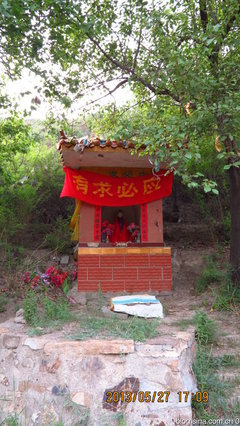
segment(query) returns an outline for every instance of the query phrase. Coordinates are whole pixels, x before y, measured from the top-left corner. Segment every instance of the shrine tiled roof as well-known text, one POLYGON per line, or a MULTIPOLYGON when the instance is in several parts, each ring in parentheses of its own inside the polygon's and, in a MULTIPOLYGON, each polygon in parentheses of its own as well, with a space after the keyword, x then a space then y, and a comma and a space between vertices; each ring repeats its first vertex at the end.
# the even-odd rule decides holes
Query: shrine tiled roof
POLYGON ((80 138, 73 137, 69 139, 62 129, 60 132, 61 138, 58 143, 57 146, 61 156, 63 166, 75 169, 78 169, 82 167, 104 167, 150 167, 147 155, 139 157, 139 151, 142 151, 145 147, 145 145, 141 145, 136 152, 134 149, 136 145, 132 141, 126 140, 117 140, 102 139, 97 137, 95 138, 90 138, 86 137, 80 138))
MULTIPOLYGON (((118 141, 106 139, 101 139, 97 137, 93 139, 91 137, 90 139, 86 137, 78 139, 75 137, 73 137, 69 140, 65 133, 62 131, 60 131, 61 137, 60 141, 58 143, 58 150, 60 150, 60 152, 62 148, 70 149, 74 149, 76 152, 81 151, 82 151, 86 148, 93 148, 95 147, 106 148, 106 147, 115 149, 117 148, 121 148, 125 149, 134 148, 135 144, 132 142, 128 140, 118 140, 118 141)), ((144 149, 144 146, 140 147, 144 149)))

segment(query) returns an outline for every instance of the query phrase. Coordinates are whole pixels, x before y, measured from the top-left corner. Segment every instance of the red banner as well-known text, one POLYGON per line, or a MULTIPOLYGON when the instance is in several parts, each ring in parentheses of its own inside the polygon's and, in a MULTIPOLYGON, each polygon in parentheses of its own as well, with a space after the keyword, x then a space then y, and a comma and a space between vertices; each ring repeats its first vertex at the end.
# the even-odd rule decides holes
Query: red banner
POLYGON ((162 170, 157 173, 157 177, 153 175, 147 175, 138 177, 126 178, 120 178, 109 176, 87 171, 64 168, 65 176, 65 182, 60 197, 66 196, 75 198, 87 203, 100 206, 125 206, 143 204, 151 202, 171 195, 173 175, 171 172, 165 176, 166 171, 162 170))

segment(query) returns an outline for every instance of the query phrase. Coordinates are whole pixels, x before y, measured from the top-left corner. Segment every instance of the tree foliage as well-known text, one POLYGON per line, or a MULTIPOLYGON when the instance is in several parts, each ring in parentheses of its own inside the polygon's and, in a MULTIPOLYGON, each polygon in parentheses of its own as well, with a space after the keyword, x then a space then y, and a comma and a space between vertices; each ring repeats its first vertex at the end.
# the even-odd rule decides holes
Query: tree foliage
POLYGON ((17 152, 18 153, 26 153, 29 146, 31 142, 30 133, 30 126, 24 123, 23 119, 21 118, 15 113, 4 119, 0 120, 0 174, 2 182, 7 182, 10 184, 12 181, 12 177, 11 170, 8 169, 8 164, 11 164, 17 152))
POLYGON ((117 88, 128 84, 134 92, 139 103, 148 100, 160 114, 159 125, 155 132, 153 148, 157 147, 158 153, 165 148, 166 140, 172 139, 177 149, 188 144, 196 146, 203 135, 211 135, 211 139, 218 137, 217 143, 220 157, 227 156, 230 162, 226 166, 239 165, 239 142, 240 94, 239 90, 240 60, 240 13, 238 0, 219 1, 209 0, 192 1, 156 0, 152 2, 135 0, 115 1, 104 0, 100 1, 49 0, 37 1, 8 0, 0 5, 1 14, 2 60, 9 74, 18 72, 22 66, 26 66, 46 78, 46 94, 57 96, 68 106, 70 93, 77 97, 93 87, 106 87, 106 93, 112 93, 117 88), (167 108, 169 121, 162 128, 161 115, 167 108), (54 69, 48 66, 49 61, 57 65, 54 69))
MULTIPOLYGON (((73 207, 73 200, 59 200, 64 175, 60 166, 60 159, 56 149, 56 143, 58 135, 58 129, 51 125, 50 120, 40 123, 24 124, 22 119, 10 116, 0 122, 0 164, 1 168, 0 179, 0 237, 1 243, 10 242, 27 244, 29 235, 33 240, 33 244, 42 242, 46 235, 52 233, 52 228, 57 229, 56 224, 59 224, 57 231, 64 235, 65 223, 68 218, 73 207)), ((70 129, 66 125, 66 130, 70 129)), ((66 238, 66 242, 71 240, 66 238)))
MULTIPOLYGON (((138 104, 148 104, 147 110, 142 109, 144 127, 138 135, 138 142, 147 141, 146 152, 154 155, 154 163, 167 159, 172 168, 176 167, 189 184, 195 184, 186 175, 186 164, 201 160, 201 146, 204 141, 216 146, 216 157, 224 164, 224 169, 229 170, 230 184, 230 204, 232 220, 231 243, 231 262, 238 274, 238 281, 240 282, 240 166, 240 25, 240 9, 239 0, 154 0, 150 1, 140 0, 35 0, 6 0, 0 4, 1 60, 9 77, 19 75, 21 68, 27 67, 45 79, 45 95, 56 97, 69 107, 72 98, 78 98, 95 88, 102 88, 105 94, 113 94, 117 89, 128 85, 134 93, 138 104)), ((204 175, 203 179, 205 191, 217 192, 214 182, 204 181, 204 175)), ((139 120, 140 129, 143 123, 139 120)))

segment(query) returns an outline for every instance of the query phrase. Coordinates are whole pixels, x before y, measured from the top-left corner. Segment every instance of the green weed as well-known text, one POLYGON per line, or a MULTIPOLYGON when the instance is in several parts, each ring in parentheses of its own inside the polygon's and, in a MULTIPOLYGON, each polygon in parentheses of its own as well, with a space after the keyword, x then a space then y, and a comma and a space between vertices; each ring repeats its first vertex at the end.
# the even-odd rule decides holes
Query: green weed
POLYGON ((57 303, 46 297, 43 297, 42 300, 42 304, 44 311, 45 316, 49 319, 52 320, 57 319, 57 317, 59 313, 59 311, 57 303))
POLYGON ((7 311, 6 310, 7 301, 6 296, 4 293, 1 293, 0 296, 0 313, 3 312, 7 311))
POLYGON ((218 290, 214 289, 213 291, 214 297, 214 301, 212 307, 220 311, 224 310, 229 311, 238 309, 238 308, 240 304, 240 288, 235 286, 234 285, 231 279, 231 275, 229 270, 224 280, 224 282, 218 290))
POLYGON ((231 414, 233 418, 238 415, 239 415, 240 411, 240 402, 236 402, 233 406, 232 408, 231 406, 231 414))
POLYGON ((233 382, 235 386, 240 386, 240 375, 237 375, 234 380, 233 382))
MULTIPOLYGON (((56 420, 50 421, 52 420, 48 421, 47 419, 48 423, 46 423, 46 426, 65 426, 63 422, 59 421, 54 421, 56 420)), ((49 417, 51 416, 46 416, 49 417)))
POLYGON ((206 266, 202 273, 200 277, 198 277, 195 283, 195 289, 197 294, 199 294, 206 290, 210 283, 221 283, 220 287, 212 289, 214 297, 214 301, 212 307, 218 310, 235 310, 239 307, 240 303, 240 288, 235 286, 232 281, 230 265, 226 265, 224 270, 220 270, 218 264, 215 259, 217 255, 214 255, 206 258, 206 266))
POLYGON ((66 278, 63 283, 62 287, 63 291, 63 292, 66 296, 69 291, 70 289, 70 284, 68 279, 66 278))
POLYGON ((204 345, 215 342, 216 330, 216 324, 210 319, 208 317, 205 312, 197 311, 193 319, 196 329, 196 338, 197 342, 201 345, 204 345))
POLYGON ((194 321, 193 318, 191 319, 185 319, 176 321, 171 323, 170 325, 173 326, 178 326, 182 332, 183 331, 186 330, 189 326, 193 326, 194 325, 194 321))
POLYGON ((223 277, 223 272, 219 270, 219 268, 218 264, 214 261, 212 257, 208 256, 206 256, 205 261, 206 261, 206 265, 201 274, 197 279, 195 283, 195 290, 197 294, 200 294, 206 290, 209 285, 210 284, 221 281, 223 277))
POLYGON ((70 306, 69 302, 65 301, 64 299, 60 298, 55 302, 56 301, 53 301, 47 297, 43 297, 42 300, 42 305, 44 309, 44 313, 47 318, 47 319, 54 320, 58 320, 67 321, 72 319, 72 314, 70 310, 70 306))
POLYGON ((6 426, 18 426, 18 417, 16 413, 13 415, 11 415, 4 419, 4 424, 6 424, 6 426))
POLYGON ((167 315, 168 317, 169 311, 169 306, 167 302, 163 301, 162 303, 163 307, 163 311, 166 317, 167 315))
POLYGON ((54 301, 45 296, 41 298, 41 303, 42 309, 39 316, 39 321, 38 323, 39 327, 34 327, 29 331, 31 335, 40 335, 44 334, 50 330, 61 329, 62 325, 67 322, 75 320, 75 316, 72 313, 70 309, 70 304, 62 298, 59 297, 57 301, 54 301))
POLYGON ((116 419, 118 426, 126 426, 126 422, 124 416, 124 414, 120 412, 121 413, 116 413, 116 419))
POLYGON ((222 367, 231 367, 236 368, 240 367, 240 356, 236 356, 231 354, 225 354, 218 357, 213 357, 211 360, 212 367, 216 369, 220 369, 222 367))
POLYGON ((202 301, 200 306, 204 308, 208 308, 209 304, 209 301, 206 299, 202 300, 202 301))
POLYGON ((198 307, 196 304, 190 304, 189 306, 189 310, 191 310, 195 311, 198 307))
POLYGON ((198 419, 205 420, 215 419, 218 418, 219 410, 227 413, 227 397, 231 384, 221 381, 217 374, 217 371, 221 364, 227 361, 222 359, 217 361, 211 354, 211 350, 209 344, 215 342, 216 330, 216 324, 210 319, 208 317, 205 312, 197 311, 196 312, 193 318, 180 321, 174 324, 179 326, 184 329, 190 325, 195 325, 195 336, 198 344, 197 347, 196 359, 193 365, 193 369, 197 382, 198 391, 202 392, 207 391, 209 394, 209 402, 198 404, 194 398, 192 401, 192 405, 195 410, 198 419))
POLYGON ((28 334, 28 335, 32 337, 35 336, 40 336, 46 334, 46 332, 45 328, 41 327, 33 327, 29 329, 28 334))
POLYGON ((226 412, 227 410, 227 397, 231 384, 220 380, 216 373, 216 369, 214 366, 211 351, 200 345, 199 344, 196 356, 196 360, 193 365, 193 369, 197 382, 198 390, 201 392, 207 391, 209 394, 209 398, 208 403, 204 404, 205 403, 198 404, 194 399, 192 404, 195 409, 197 413, 198 419, 203 419, 208 420, 212 418, 216 418, 218 414, 219 410, 226 412))
POLYGON ((104 302, 104 295, 101 289, 100 284, 98 287, 98 311, 101 312, 104 302))
POLYGON ((200 311, 196 311, 194 317, 189 319, 185 319, 174 322, 170 325, 175 326, 179 326, 182 331, 186 329, 190 326, 195 326, 196 331, 195 332, 195 336, 198 343, 202 345, 207 345, 205 344, 211 343, 215 341, 216 329, 216 324, 210 319, 208 317, 205 312, 200 311))
POLYGON ((118 412, 114 413, 108 412, 102 413, 99 419, 99 424, 101 424, 101 426, 107 426, 111 425, 118 426, 125 426, 127 425, 125 415, 125 410, 121 411, 123 412, 118 412))
POLYGON ((193 369, 197 382, 198 390, 202 392, 207 391, 209 394, 209 398, 208 402, 199 404, 194 400, 192 401, 192 405, 196 412, 198 420, 207 420, 219 418, 219 414, 221 411, 221 415, 229 414, 229 408, 227 402, 228 395, 232 391, 235 384, 233 383, 224 381, 219 378, 218 371, 224 367, 233 367, 238 368, 240 365, 240 357, 226 354, 218 357, 213 357, 211 353, 211 346, 208 344, 214 342, 215 338, 216 326, 207 316, 204 312, 196 312, 194 319, 196 329, 197 351, 195 363, 193 365, 193 369))
POLYGON ((71 313, 70 306, 69 302, 65 300, 60 296, 57 301, 53 301, 46 296, 38 296, 34 290, 28 290, 23 306, 24 310, 24 318, 28 324, 33 326, 33 328, 29 330, 30 335, 40 335, 45 333, 44 327, 56 327, 64 323, 75 319, 74 315, 71 313))
POLYGON ((47 407, 46 409, 44 423, 47 426, 64 426, 62 422, 59 422, 56 418, 55 414, 47 407))
POLYGON ((152 338, 159 334, 157 330, 160 323, 160 320, 151 320, 134 317, 121 321, 117 318, 105 318, 94 316, 96 317, 86 317, 80 319, 78 325, 78 329, 74 335, 70 336, 71 339, 78 340, 83 340, 90 337, 102 335, 104 337, 110 336, 119 337, 127 339, 132 339, 135 341, 144 341, 148 338, 152 338))
POLYGON ((64 397, 63 407, 69 410, 70 409, 71 409, 71 413, 78 418, 78 422, 77 422, 76 426, 87 426, 88 424, 90 414, 89 409, 76 403, 72 401, 70 394, 67 393, 64 397))
POLYGON ((24 312, 24 318, 28 325, 37 325, 38 321, 38 301, 36 293, 34 290, 29 289, 27 292, 24 302, 23 306, 24 312))

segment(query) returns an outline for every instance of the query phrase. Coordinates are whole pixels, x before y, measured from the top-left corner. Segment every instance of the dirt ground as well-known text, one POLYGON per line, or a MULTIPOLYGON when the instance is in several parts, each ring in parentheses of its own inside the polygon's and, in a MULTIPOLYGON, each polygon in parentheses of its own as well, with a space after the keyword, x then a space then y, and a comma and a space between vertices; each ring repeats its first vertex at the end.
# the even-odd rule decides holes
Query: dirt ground
MULTIPOLYGON (((170 334, 174 331, 174 327, 179 330, 179 324, 182 320, 191 319, 194 315, 196 310, 200 309, 206 312, 209 318, 213 320, 217 325, 217 342, 212 348, 212 355, 218 357, 226 354, 239 355, 240 351, 240 329, 239 312, 224 311, 220 312, 212 309, 212 305, 214 298, 213 291, 215 286, 209 286, 208 290, 197 296, 194 287, 196 279, 200 274, 203 268, 206 256, 216 253, 219 249, 218 245, 205 246, 198 243, 193 247, 180 241, 172 244, 173 291, 172 295, 164 296, 158 296, 163 305, 164 313, 165 316, 161 323, 160 332, 164 334, 170 334)), ((24 270, 26 271, 28 267, 34 264, 37 270, 44 272, 47 266, 57 265, 57 257, 56 253, 45 250, 37 250, 33 251, 29 251, 21 261, 18 266, 12 261, 10 267, 8 262, 2 262, 1 267, 0 292, 6 296, 6 312, 0 312, 0 323, 5 321, 9 318, 14 317, 17 310, 23 306, 23 302, 25 290, 21 281, 21 275, 24 270)), ((236 381, 236 377, 240 377, 240 367, 232 369, 231 366, 225 366, 220 373, 222 378, 228 381, 236 381)), ((234 404, 240 401, 240 380, 238 385, 234 387, 232 392, 229 396, 229 400, 234 404)), ((219 258, 221 264, 228 260, 229 252, 229 247, 225 246, 219 258)), ((88 308, 88 312, 94 312, 98 303, 97 294, 90 301, 88 308)), ((61 333, 68 334, 74 331, 74 324, 69 323, 63 326, 61 333)), ((111 294, 106 294, 103 299, 103 305, 109 306, 111 294)), ((83 316, 86 311, 86 306, 79 306, 76 308, 83 316)))
MULTIPOLYGON (((196 296, 194 285, 196 279, 199 275, 204 264, 204 258, 208 255, 213 254, 217 248, 213 246, 209 247, 196 245, 195 247, 185 247, 181 243, 172 244, 173 291, 172 295, 164 296, 160 296, 161 301, 163 302, 168 316, 175 315, 184 318, 192 313, 196 309, 200 307, 205 299, 204 305, 209 305, 210 310, 212 298, 210 291, 203 296, 196 296)), ((8 260, 8 254, 2 252, 0 264, 0 294, 5 295, 6 299, 6 310, 0 313, 0 323, 15 315, 16 310, 22 307, 26 288, 22 281, 22 274, 25 272, 34 268, 37 272, 43 273, 47 267, 52 266, 58 267, 59 256, 55 252, 44 249, 37 249, 33 251, 26 249, 20 260, 14 256, 10 263, 8 260)), ((67 268, 69 268, 74 261, 72 256, 70 256, 70 263, 67 268)), ((227 260, 228 252, 227 248, 223 258, 227 260)))

